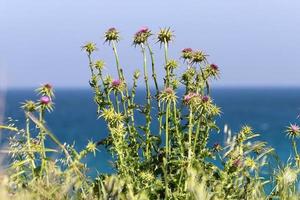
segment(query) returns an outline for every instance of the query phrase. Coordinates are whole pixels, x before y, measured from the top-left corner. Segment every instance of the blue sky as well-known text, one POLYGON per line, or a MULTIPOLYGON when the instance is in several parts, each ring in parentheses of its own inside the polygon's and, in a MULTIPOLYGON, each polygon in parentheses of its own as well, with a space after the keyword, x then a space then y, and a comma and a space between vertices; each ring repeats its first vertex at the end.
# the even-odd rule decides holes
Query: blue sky
MULTIPOLYGON (((50 82, 57 87, 88 87, 89 72, 85 55, 79 47, 88 41, 95 41, 98 46, 97 58, 105 59, 107 64, 106 72, 116 75, 111 48, 103 43, 103 32, 108 28, 113 26, 120 30, 122 37, 119 47, 119 52, 123 66, 128 76, 142 64, 140 50, 131 46, 132 36, 140 26, 147 26, 156 32, 162 27, 171 27, 174 31, 176 36, 175 41, 171 44, 170 57, 178 58, 181 49, 185 47, 202 50, 209 54, 209 60, 219 65, 222 73, 221 78, 214 85, 221 86, 300 86, 300 55, 300 13, 300 0, 209 0, 205 1, 197 0, 188 0, 184 1, 174 0, 155 0, 151 1, 133 0, 122 1, 76 0, 0 0, 0 84, 10 87, 34 87, 46 82, 50 82)), ((161 77, 163 71, 163 60, 157 60, 157 69, 161 77)), ((159 45, 153 41, 158 59, 163 52, 159 49, 159 45)))

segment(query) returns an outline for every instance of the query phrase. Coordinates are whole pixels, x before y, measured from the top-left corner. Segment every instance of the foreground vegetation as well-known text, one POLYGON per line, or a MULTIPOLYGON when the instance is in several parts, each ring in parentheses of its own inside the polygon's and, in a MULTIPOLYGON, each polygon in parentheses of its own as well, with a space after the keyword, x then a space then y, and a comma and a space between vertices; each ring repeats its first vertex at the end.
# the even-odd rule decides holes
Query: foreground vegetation
POLYGON ((296 141, 300 133, 300 128, 296 125, 291 125, 286 129, 294 150, 293 156, 286 165, 274 165, 275 151, 264 142, 255 139, 259 136, 249 127, 244 125, 238 133, 232 135, 225 130, 228 138, 224 144, 207 145, 210 135, 220 132, 214 120, 221 112, 210 96, 210 81, 219 77, 218 65, 209 63, 205 53, 188 48, 182 49, 180 62, 168 56, 168 49, 174 37, 171 29, 161 29, 157 35, 153 35, 147 27, 140 29, 134 36, 133 45, 140 50, 143 68, 142 72, 137 71, 133 74, 132 82, 127 81, 118 55, 117 46, 120 38, 119 33, 114 27, 105 32, 105 41, 112 49, 116 63, 117 77, 112 77, 103 73, 105 62, 94 57, 97 49, 95 43, 89 43, 81 47, 87 54, 91 74, 90 85, 94 92, 94 100, 97 105, 98 117, 106 122, 109 134, 105 139, 97 142, 90 141, 82 151, 77 151, 73 145, 61 143, 46 125, 44 116, 53 110, 54 95, 52 85, 46 84, 37 89, 40 99, 36 101, 25 101, 22 106, 26 119, 25 128, 18 128, 12 121, 0 128, 10 132, 8 153, 10 157, 10 165, 0 177, 0 199, 98 199, 102 200, 115 199, 193 199, 202 200, 245 199, 249 200, 272 199, 299 199, 297 187, 298 182, 300 158, 298 154, 296 141), (87 176, 88 166, 82 160, 89 154, 96 154, 100 145, 105 146, 112 156, 115 174, 99 174, 93 178, 87 176), (164 67, 158 66, 154 59, 155 55, 149 42, 151 37, 155 37, 164 52, 164 67), (143 104, 137 103, 135 96, 137 89, 143 80, 145 87, 145 98, 143 104), (156 69, 166 71, 162 81, 157 80, 156 69), (186 68, 183 74, 175 75, 178 66, 186 68), (45 146, 50 142, 56 145, 55 149, 45 146), (182 95, 178 89, 185 89, 182 95), (154 85, 154 90, 150 89, 150 85, 154 85), (55 153, 57 159, 53 159, 55 153))

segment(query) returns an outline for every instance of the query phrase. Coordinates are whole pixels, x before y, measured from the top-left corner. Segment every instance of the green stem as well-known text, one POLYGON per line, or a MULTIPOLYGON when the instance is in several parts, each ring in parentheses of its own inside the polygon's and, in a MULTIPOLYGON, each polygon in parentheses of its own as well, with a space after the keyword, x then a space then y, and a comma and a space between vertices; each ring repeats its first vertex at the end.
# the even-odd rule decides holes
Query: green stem
POLYGON ((119 59, 115 43, 116 42, 112 41, 113 52, 114 52, 116 64, 117 68, 118 76, 120 80, 124 80, 124 77, 122 76, 121 67, 120 69, 119 59))
POLYGON ((166 87, 169 87, 170 78, 170 74, 169 69, 167 66, 168 60, 168 44, 165 40, 164 45, 164 49, 165 63, 166 75, 166 79, 165 81, 166 87))
MULTIPOLYGON (((49 184, 49 180, 48 173, 46 165, 46 160, 45 143, 45 137, 46 137, 45 133, 43 129, 40 129, 41 141, 41 149, 42 147, 41 154, 42 161, 41 166, 41 170, 40 174, 42 175, 43 171, 45 170, 46 175, 47 185, 49 184)), ((39 122, 42 124, 44 124, 44 109, 41 105, 39 115, 39 122)))
MULTIPOLYGON (((149 44, 148 45, 148 41, 146 44, 148 48, 148 50, 150 54, 151 59, 152 73, 152 77, 154 81, 156 92, 156 96, 158 99, 159 94, 159 90, 157 80, 157 76, 155 70, 154 54, 149 44)), ((160 107, 158 107, 158 111, 160 111, 160 107)))
POLYGON ((181 149, 181 156, 184 157, 184 147, 182 142, 182 140, 183 142, 182 137, 179 131, 179 127, 180 123, 179 123, 180 121, 179 116, 177 119, 177 112, 176 101, 173 101, 173 121, 175 125, 176 137, 177 135, 178 142, 181 149))
POLYGON ((194 148, 193 152, 195 153, 196 149, 196 147, 200 133, 200 127, 201 121, 201 117, 203 113, 203 108, 201 108, 200 114, 197 122, 196 133, 194 141, 194 146, 193 150, 194 148))
POLYGON ((167 162, 166 158, 163 158, 163 166, 164 164, 163 171, 164 175, 165 189, 165 199, 168 199, 169 195, 168 182, 168 173, 167 166, 167 162))
POLYGON ((168 44, 166 40, 164 40, 164 52, 165 64, 167 64, 168 60, 168 44))
POLYGON ((147 96, 146 95, 147 102, 146 123, 146 158, 149 159, 150 157, 150 146, 149 148, 150 142, 150 132, 151 114, 151 103, 150 88, 148 82, 147 62, 146 54, 144 45, 142 43, 141 45, 143 57, 143 64, 144 78, 146 86, 146 90, 147 96))
POLYGON ((295 139, 292 139, 293 148, 297 159, 298 156, 297 145, 295 139))
POLYGON ((120 103, 118 98, 118 94, 115 90, 114 93, 116 105, 117 112, 120 113, 120 103))
MULTIPOLYGON (((115 58, 118 74, 119 79, 125 84, 126 97, 129 97, 129 93, 126 81, 123 73, 123 69, 120 66, 119 58, 116 46, 115 41, 112 41, 112 45, 115 58)), ((128 118, 128 114, 126 106, 126 103, 124 99, 122 98, 121 97, 121 101, 123 105, 124 111, 126 118, 128 118)), ((131 105, 130 101, 127 101, 128 107, 132 106, 131 105)), ((128 131, 131 135, 131 129, 128 129, 128 131)), ((134 127, 134 123, 133 126, 131 127, 134 127)))
POLYGON ((32 164, 31 166, 32 174, 34 177, 35 162, 34 153, 31 148, 31 142, 30 127, 30 120, 28 116, 26 114, 26 131, 27 139, 28 153, 29 151, 30 159, 32 164))
MULTIPOLYGON (((163 115, 162 111, 164 110, 164 105, 163 103, 162 108, 158 115, 159 115, 159 134, 161 137, 163 127, 162 126, 162 121, 163 115)), ((160 105, 161 103, 159 100, 158 104, 160 105)))
POLYGON ((189 143, 188 148, 189 148, 188 152, 188 156, 189 164, 190 166, 190 163, 192 155, 192 139, 193 123, 192 125, 193 121, 193 110, 191 106, 190 105, 189 121, 189 128, 188 133, 189 143))
POLYGON ((89 65, 91 72, 92 76, 93 74, 94 76, 93 65, 91 57, 91 54, 88 54, 89 65))
POLYGON ((165 143, 166 147, 166 157, 168 160, 169 152, 169 118, 170 106, 170 102, 167 102, 166 110, 166 114, 165 129, 166 136, 165 140, 166 139, 165 143))
POLYGON ((206 86, 207 92, 206 90, 207 94, 208 96, 210 93, 210 89, 209 84, 206 77, 205 76, 204 72, 201 66, 200 67, 201 75, 206 86))
POLYGON ((107 100, 111 107, 112 102, 111 104, 111 102, 109 94, 108 89, 105 85, 105 84, 102 73, 103 72, 99 71, 99 75, 101 82, 102 83, 104 92, 106 96, 107 100))

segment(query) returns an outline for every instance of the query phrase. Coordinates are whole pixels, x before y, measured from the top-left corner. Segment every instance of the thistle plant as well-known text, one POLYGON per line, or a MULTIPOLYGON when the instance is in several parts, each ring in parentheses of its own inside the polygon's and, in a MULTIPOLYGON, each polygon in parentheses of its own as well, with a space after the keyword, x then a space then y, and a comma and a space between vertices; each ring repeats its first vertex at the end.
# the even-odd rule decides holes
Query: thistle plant
POLYGON ((103 50, 91 41, 81 47, 86 54, 91 75, 89 83, 94 93, 94 101, 97 106, 97 117, 106 123, 108 134, 103 140, 95 142, 90 140, 81 151, 76 150, 75 145, 62 144, 47 127, 45 116, 54 110, 54 90, 50 84, 44 84, 35 91, 39 96, 38 100, 27 100, 21 105, 25 115, 25 128, 17 127, 12 120, 5 126, 1 124, 0 128, 12 133, 7 151, 12 160, 4 178, 0 180, 0 199, 97 199, 101 200, 116 199, 134 199, 138 200, 153 199, 237 200, 242 199, 252 200, 291 199, 298 199, 299 192, 297 188, 300 162, 297 146, 300 130, 298 124, 290 124, 286 131, 294 152, 287 164, 275 164, 275 150, 262 141, 256 139, 260 136, 246 125, 233 135, 226 125, 224 132, 227 138, 225 143, 216 142, 210 147, 211 134, 218 134, 220 130, 215 119, 221 115, 221 109, 215 104, 210 92, 210 83, 221 75, 218 65, 209 62, 204 51, 185 48, 181 51, 181 56, 177 59, 167 54, 174 38, 174 32, 169 28, 162 28, 156 35, 148 27, 142 27, 133 35, 133 44, 140 52, 142 71, 136 70, 131 78, 131 83, 124 73, 117 47, 121 37, 120 32, 115 28, 108 29, 104 34, 104 42, 110 47, 115 58, 115 66, 107 66, 102 58, 97 58, 97 49, 103 50), (95 155, 102 144, 111 154, 115 174, 104 174, 100 172, 96 177, 88 177, 88 165, 82 161, 89 154, 95 155), (163 49, 164 66, 158 66, 152 47, 152 41, 157 41, 163 49), (135 98, 141 84, 145 85, 145 98, 141 103, 135 98), (105 67, 116 72, 117 77, 103 72, 105 67), (164 75, 162 80, 157 79, 156 71, 163 71, 164 75), (184 69, 182 74, 175 73, 179 67, 184 69), (57 148, 47 147, 52 142, 57 148), (149 58, 152 66, 147 66, 149 58), (267 168, 272 168, 267 174, 267 168))

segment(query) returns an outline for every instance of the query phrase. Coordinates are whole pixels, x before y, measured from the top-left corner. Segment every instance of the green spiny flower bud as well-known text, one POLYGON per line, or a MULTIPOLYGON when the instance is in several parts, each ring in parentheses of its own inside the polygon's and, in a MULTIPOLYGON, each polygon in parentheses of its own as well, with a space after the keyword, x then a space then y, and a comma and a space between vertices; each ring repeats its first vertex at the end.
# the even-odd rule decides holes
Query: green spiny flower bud
POLYGON ((103 109, 102 114, 99 116, 102 117, 104 118, 104 120, 109 121, 113 118, 115 113, 114 114, 115 111, 111 108, 107 109, 103 109))
POLYGON ((95 155, 97 149, 96 144, 97 143, 92 142, 94 141, 89 141, 86 147, 87 151, 93 153, 95 155))
POLYGON ((158 42, 162 43, 160 44, 164 43, 168 43, 167 44, 172 41, 172 40, 174 36, 171 30, 169 29, 171 28, 163 28, 162 30, 161 28, 158 34, 158 42))
POLYGON ((104 77, 104 84, 108 86, 109 85, 110 85, 113 80, 111 76, 109 75, 108 75, 104 77))
POLYGON ((241 132, 246 135, 252 134, 252 128, 249 126, 246 125, 242 127, 241 132))
POLYGON ((118 42, 120 38, 119 33, 116 28, 112 27, 113 28, 109 28, 105 33, 105 42, 109 42, 110 43, 112 41, 116 41, 118 42))
POLYGON ((183 73, 182 78, 183 81, 188 82, 192 80, 196 73, 196 71, 194 67, 190 67, 192 68, 189 68, 183 73))
POLYGON ((110 123, 114 124, 118 123, 122 123, 124 120, 124 116, 120 113, 114 112, 116 111, 112 108, 108 108, 110 109, 103 109, 102 114, 99 116, 104 118, 104 120, 108 121, 110 123))
POLYGON ((166 63, 166 68, 168 69, 172 69, 170 70, 177 68, 178 64, 176 60, 168 60, 167 65, 166 63))
POLYGON ((87 45, 82 46, 82 50, 86 51, 90 56, 94 51, 96 51, 97 50, 96 45, 95 43, 90 42, 86 44, 87 45))
POLYGON ((204 61, 206 61, 206 56, 208 56, 203 53, 205 52, 199 51, 195 51, 192 55, 192 63, 200 63, 204 61))
POLYGON ((247 157, 244 162, 244 165, 249 168, 252 169, 252 170, 256 168, 256 163, 252 158, 248 157, 247 157))
POLYGON ((175 79, 171 79, 170 84, 174 89, 177 89, 178 88, 180 83, 179 80, 175 79))
POLYGON ((36 110, 36 106, 35 102, 28 100, 29 101, 25 101, 22 105, 22 106, 20 107, 26 111, 30 112, 34 112, 36 110))
POLYGON ((103 60, 98 60, 93 64, 94 66, 94 67, 100 71, 102 71, 103 67, 104 69, 105 63, 103 60))

